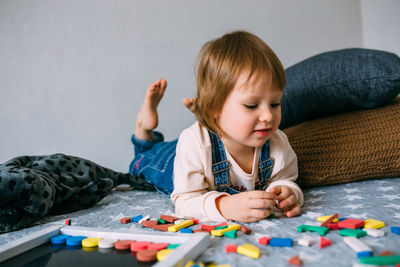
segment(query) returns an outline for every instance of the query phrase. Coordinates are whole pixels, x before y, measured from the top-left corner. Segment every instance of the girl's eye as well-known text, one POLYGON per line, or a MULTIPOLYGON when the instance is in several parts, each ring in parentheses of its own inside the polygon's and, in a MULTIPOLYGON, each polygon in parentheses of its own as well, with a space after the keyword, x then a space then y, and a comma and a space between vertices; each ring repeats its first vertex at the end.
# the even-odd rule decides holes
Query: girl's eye
POLYGON ((249 109, 253 109, 257 108, 258 105, 244 105, 245 107, 249 109))
POLYGON ((281 105, 281 103, 273 103, 272 102, 271 107, 275 108, 281 105))

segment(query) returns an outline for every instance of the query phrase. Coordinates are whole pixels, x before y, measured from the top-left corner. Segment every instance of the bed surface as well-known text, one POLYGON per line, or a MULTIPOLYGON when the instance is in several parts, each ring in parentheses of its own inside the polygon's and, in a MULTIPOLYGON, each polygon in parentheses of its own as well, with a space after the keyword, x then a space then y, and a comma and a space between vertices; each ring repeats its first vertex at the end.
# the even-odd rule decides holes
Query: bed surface
MULTIPOLYGON (((274 266, 288 266, 288 258, 299 254, 304 266, 350 266, 358 261, 356 253, 347 246, 337 232, 331 230, 325 237, 333 242, 332 246, 323 249, 319 249, 319 234, 310 232, 302 233, 295 232, 297 227, 302 224, 319 225, 315 218, 319 216, 338 213, 340 218, 351 217, 361 219, 366 219, 370 218, 384 221, 387 225, 382 229, 386 232, 386 236, 377 238, 368 236, 362 238, 362 241, 372 248, 375 255, 387 250, 400 255, 400 236, 390 232, 390 226, 400 226, 400 178, 393 178, 389 179, 381 179, 331 186, 315 187, 304 189, 305 202, 301 216, 293 218, 277 218, 263 220, 259 222, 244 224, 252 229, 250 236, 239 232, 237 239, 213 237, 211 245, 196 261, 208 262, 213 261, 219 264, 229 264, 233 266, 264 266, 268 263, 274 263, 274 266), (258 238, 263 236, 276 237, 287 237, 296 240, 304 236, 312 237, 316 242, 310 247, 303 247, 296 244, 289 248, 271 247, 258 244, 258 238), (232 243, 240 244, 249 243, 259 246, 262 256, 258 259, 253 259, 237 254, 225 254, 225 245, 232 243)), ((38 224, 32 227, 18 231, 0 235, 0 245, 14 240, 41 229, 53 223, 63 223, 66 218, 71 218, 73 226, 83 226, 116 229, 128 229, 146 231, 155 231, 134 223, 126 224, 121 224, 119 220, 124 217, 132 217, 140 214, 149 215, 156 220, 162 214, 172 215, 174 211, 173 203, 166 197, 156 192, 134 191, 114 191, 92 208, 64 215, 44 217, 38 224)))

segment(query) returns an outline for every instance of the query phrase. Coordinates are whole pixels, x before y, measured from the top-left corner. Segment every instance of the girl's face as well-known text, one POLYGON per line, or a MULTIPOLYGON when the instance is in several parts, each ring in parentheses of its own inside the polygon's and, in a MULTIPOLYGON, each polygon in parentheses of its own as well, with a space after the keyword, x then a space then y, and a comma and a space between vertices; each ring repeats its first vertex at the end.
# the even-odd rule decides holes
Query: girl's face
POLYGON ((254 73, 248 81, 248 73, 243 73, 236 82, 233 89, 224 102, 221 112, 216 116, 219 127, 223 130, 221 139, 227 149, 231 154, 247 152, 253 151, 255 147, 261 147, 274 133, 278 128, 281 118, 281 108, 280 104, 283 92, 273 84, 271 74, 258 73, 254 73))

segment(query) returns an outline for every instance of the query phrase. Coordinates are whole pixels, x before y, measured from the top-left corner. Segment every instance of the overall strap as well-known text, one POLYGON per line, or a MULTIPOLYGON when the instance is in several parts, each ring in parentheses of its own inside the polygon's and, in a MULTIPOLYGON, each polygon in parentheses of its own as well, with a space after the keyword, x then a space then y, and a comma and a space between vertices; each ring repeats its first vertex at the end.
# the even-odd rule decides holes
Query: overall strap
POLYGON ((219 137, 210 131, 208 131, 210 136, 212 151, 212 168, 214 176, 214 182, 217 187, 221 185, 228 185, 229 179, 229 163, 227 159, 226 158, 225 149, 223 144, 219 137))
POLYGON ((262 147, 260 151, 259 158, 259 163, 258 172, 259 182, 257 186, 256 187, 257 190, 261 190, 266 184, 267 180, 271 177, 272 170, 274 166, 274 159, 270 157, 270 142, 268 139, 267 141, 262 147))

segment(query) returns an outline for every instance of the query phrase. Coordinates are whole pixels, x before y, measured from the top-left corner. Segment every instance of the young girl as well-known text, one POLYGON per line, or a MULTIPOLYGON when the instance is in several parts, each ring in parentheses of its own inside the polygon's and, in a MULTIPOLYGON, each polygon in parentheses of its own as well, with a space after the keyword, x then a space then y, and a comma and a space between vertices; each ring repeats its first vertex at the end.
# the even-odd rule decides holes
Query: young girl
POLYGON ((278 129, 281 117, 280 101, 285 83, 284 69, 275 53, 258 37, 248 32, 240 31, 227 34, 204 45, 199 53, 197 71, 197 96, 193 99, 184 99, 184 104, 197 116, 197 122, 182 132, 178 140, 164 143, 162 134, 153 131, 158 125, 157 107, 168 84, 165 80, 159 79, 148 87, 143 105, 137 117, 136 130, 132 138, 135 149, 135 157, 130 166, 130 173, 144 178, 155 186, 157 190, 170 196, 176 207, 176 215, 197 218, 203 221, 216 221, 233 220, 245 222, 257 221, 270 216, 272 207, 282 209, 285 215, 289 217, 298 215, 303 201, 302 191, 295 182, 298 175, 297 158, 284 133, 278 129))

